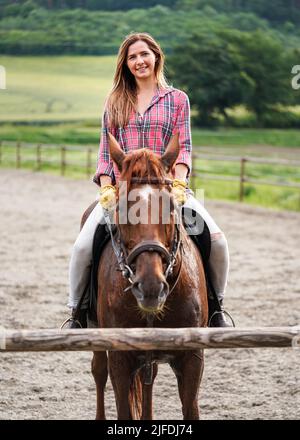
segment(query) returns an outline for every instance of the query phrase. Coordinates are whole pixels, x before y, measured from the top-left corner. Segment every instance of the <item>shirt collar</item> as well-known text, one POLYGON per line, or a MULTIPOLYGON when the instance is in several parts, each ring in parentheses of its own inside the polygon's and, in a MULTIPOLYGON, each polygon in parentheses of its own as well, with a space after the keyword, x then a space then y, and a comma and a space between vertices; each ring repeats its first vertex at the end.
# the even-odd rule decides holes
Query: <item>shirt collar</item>
POLYGON ((158 95, 159 97, 163 97, 169 93, 171 93, 174 89, 174 88, 170 86, 171 87, 161 88, 159 90, 158 95))
POLYGON ((158 89, 158 90, 155 96, 154 96, 150 106, 154 105, 159 99, 165 96, 173 91, 175 89, 172 87, 165 87, 167 88, 162 88, 158 89))

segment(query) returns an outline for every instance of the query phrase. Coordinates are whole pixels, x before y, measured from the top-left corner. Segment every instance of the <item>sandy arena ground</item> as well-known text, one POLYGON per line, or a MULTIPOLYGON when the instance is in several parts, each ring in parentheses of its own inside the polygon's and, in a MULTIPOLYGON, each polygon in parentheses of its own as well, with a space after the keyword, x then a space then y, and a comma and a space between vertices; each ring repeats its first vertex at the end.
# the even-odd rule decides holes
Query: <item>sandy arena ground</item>
MULTIPOLYGON (((22 329, 57 328, 67 315, 68 265, 71 248, 78 232, 81 213, 96 195, 96 187, 88 181, 75 181, 43 174, 24 171, 0 170, 1 231, 0 264, 0 325, 7 328, 22 329)), ((236 320, 237 326, 290 326, 300 324, 300 217, 298 213, 280 212, 230 203, 210 202, 205 205, 227 235, 231 253, 231 266, 226 305, 236 320)), ((257 349, 207 350, 205 368, 199 400, 202 419, 298 419, 300 412, 300 350, 287 349, 257 349)), ((0 353, 0 419, 94 419, 96 405, 94 381, 90 371, 91 353, 54 352, 50 353, 0 353)), ((154 388, 154 406, 157 419, 181 419, 181 407, 177 392, 176 379, 168 365, 160 365, 154 388)), ((106 394, 107 418, 116 419, 113 390, 109 381, 106 394)))

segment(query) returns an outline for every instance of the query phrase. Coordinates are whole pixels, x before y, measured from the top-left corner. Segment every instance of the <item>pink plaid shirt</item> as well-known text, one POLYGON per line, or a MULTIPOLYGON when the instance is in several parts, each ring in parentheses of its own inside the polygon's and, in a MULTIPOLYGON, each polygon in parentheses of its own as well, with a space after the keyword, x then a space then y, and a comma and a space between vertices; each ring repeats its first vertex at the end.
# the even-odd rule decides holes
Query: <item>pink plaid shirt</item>
MULTIPOLYGON (((170 87, 165 89, 160 89, 153 98, 149 106, 142 117, 138 112, 132 111, 127 127, 110 130, 119 143, 122 149, 126 152, 141 148, 148 148, 161 156, 164 152, 169 142, 172 135, 179 132, 179 139, 181 150, 176 162, 185 164, 188 167, 190 175, 191 165, 191 149, 190 108, 188 96, 183 92, 174 88, 170 87)), ((100 185, 100 175, 109 175, 114 183, 118 181, 120 174, 116 166, 110 159, 108 140, 108 127, 107 114, 105 110, 103 117, 101 139, 100 143, 97 170, 93 179, 96 184, 100 185)))

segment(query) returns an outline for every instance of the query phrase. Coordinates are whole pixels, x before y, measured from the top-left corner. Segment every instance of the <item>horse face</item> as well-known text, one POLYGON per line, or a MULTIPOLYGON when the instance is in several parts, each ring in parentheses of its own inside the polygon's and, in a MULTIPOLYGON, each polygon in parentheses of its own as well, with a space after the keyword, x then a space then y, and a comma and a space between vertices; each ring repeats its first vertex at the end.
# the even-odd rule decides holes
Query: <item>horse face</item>
POLYGON ((171 248, 174 235, 174 205, 172 196, 169 190, 165 188, 160 189, 155 185, 138 185, 134 187, 137 197, 135 198, 132 194, 128 193, 127 216, 125 224, 119 223, 120 234, 123 242, 128 254, 128 258, 131 262, 130 255, 137 255, 130 264, 134 274, 132 290, 140 308, 147 313, 155 313, 162 310, 169 292, 169 286, 164 274, 167 266, 167 261, 171 248))

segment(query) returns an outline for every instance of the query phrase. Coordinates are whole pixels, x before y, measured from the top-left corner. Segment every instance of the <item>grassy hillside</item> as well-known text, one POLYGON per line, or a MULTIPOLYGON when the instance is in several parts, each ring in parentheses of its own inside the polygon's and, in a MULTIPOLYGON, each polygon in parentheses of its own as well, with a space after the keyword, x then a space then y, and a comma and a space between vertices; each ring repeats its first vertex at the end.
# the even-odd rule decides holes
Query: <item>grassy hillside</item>
POLYGON ((92 119, 99 119, 105 98, 110 88, 114 69, 115 57, 111 56, 100 57, 96 56, 90 57, 74 57, 70 56, 52 57, 26 57, 0 56, 0 65, 5 66, 7 79, 6 90, 0 90, 0 121, 56 121, 92 119))

